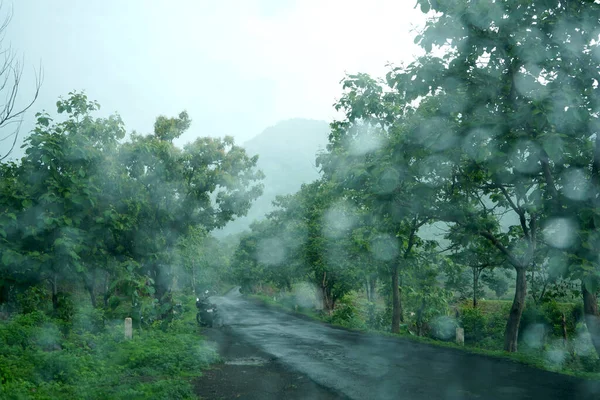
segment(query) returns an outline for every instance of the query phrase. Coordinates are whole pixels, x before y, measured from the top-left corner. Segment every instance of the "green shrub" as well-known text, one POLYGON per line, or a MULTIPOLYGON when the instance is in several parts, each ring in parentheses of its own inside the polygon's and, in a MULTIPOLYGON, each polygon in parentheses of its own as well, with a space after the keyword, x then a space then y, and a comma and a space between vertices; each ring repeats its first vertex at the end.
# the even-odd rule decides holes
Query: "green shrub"
POLYGON ((328 322, 341 325, 345 327, 357 329, 364 329, 365 325, 364 321, 360 318, 360 314, 358 308, 355 303, 355 299, 351 295, 347 294, 343 298, 339 300, 332 314, 328 319, 328 322))
POLYGON ((579 361, 581 362, 582 368, 585 372, 597 373, 600 372, 600 360, 597 355, 593 354, 594 355, 590 354, 591 355, 583 355, 579 356, 579 361))
POLYGON ((6 322, 0 324, 0 343, 4 346, 19 346, 24 349, 35 345, 34 339, 36 334, 37 328, 41 326, 49 320, 44 313, 40 311, 35 311, 27 314, 18 314, 6 322))
POLYGON ((71 323, 75 314, 75 309, 71 294, 62 292, 57 294, 57 302, 56 317, 67 324, 71 323))
POLYGON ((73 329, 66 333, 60 329, 66 322, 60 319, 47 317, 39 311, 15 315, 7 321, 0 321, 0 398, 21 399, 88 398, 135 399, 182 399, 195 398, 188 379, 199 375, 203 369, 218 358, 215 349, 199 339, 193 313, 187 312, 184 319, 173 320, 161 329, 136 331, 133 340, 125 340, 123 336, 123 322, 107 323, 104 329, 98 330, 96 324, 103 320, 102 312, 89 308, 75 314, 72 321, 73 329))
POLYGON ((42 380, 48 382, 68 383, 71 384, 77 381, 79 375, 79 371, 83 366, 83 360, 71 353, 62 351, 55 351, 51 352, 39 352, 36 357, 37 359, 35 373, 42 380))
POLYGON ((486 315, 485 337, 488 338, 487 344, 481 343, 481 347, 497 348, 501 348, 504 337, 505 330, 507 322, 508 310, 506 306, 505 309, 501 309, 500 311, 486 315), (498 345, 494 347, 493 343, 498 345))
POLYGON ((460 318, 459 316, 460 325, 464 328, 465 342, 478 342, 484 338, 486 331, 486 317, 479 308, 463 307, 460 312, 460 318))
POLYGON ((49 296, 43 288, 38 286, 31 286, 21 293, 17 294, 17 303, 21 313, 26 314, 37 311, 45 311, 49 302, 49 296))
POLYGON ((366 304, 365 313, 365 322, 366 326, 370 329, 377 330, 389 330, 391 322, 391 314, 385 310, 378 310, 375 303, 370 302, 366 304))
POLYGON ((543 307, 538 306, 534 305, 528 305, 524 310, 521 319, 519 327, 519 335, 523 332, 528 328, 534 325, 541 324, 545 326, 552 326, 551 319, 545 311, 543 307))
POLYGON ((85 332, 98 333, 102 332, 105 326, 106 319, 104 310, 98 308, 86 307, 81 309, 74 315, 72 328, 74 332, 81 334, 85 332))

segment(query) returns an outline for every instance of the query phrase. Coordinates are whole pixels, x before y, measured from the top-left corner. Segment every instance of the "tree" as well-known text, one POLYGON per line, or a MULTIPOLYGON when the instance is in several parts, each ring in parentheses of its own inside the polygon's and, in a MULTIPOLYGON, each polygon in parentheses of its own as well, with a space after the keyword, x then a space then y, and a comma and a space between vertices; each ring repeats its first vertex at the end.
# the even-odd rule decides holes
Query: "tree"
POLYGON ((482 279, 485 284, 493 291, 498 299, 504 295, 508 291, 509 287, 508 282, 499 274, 497 270, 493 270, 491 271, 487 271, 482 275, 482 279))
POLYGON ((449 257, 455 263, 466 267, 470 270, 472 278, 471 281, 472 285, 471 290, 473 307, 476 308, 478 304, 478 298, 482 295, 483 291, 480 284, 480 279, 484 271, 489 271, 495 268, 503 265, 504 261, 502 257, 497 252, 489 242, 482 238, 477 238, 474 240, 469 240, 465 247, 458 251, 454 251, 449 257))
MULTIPOLYGON (((57 309, 60 283, 87 273, 95 266, 93 261, 104 260, 105 249, 98 217, 108 210, 104 208, 107 204, 101 201, 101 186, 105 176, 105 158, 116 149, 117 141, 123 138, 125 133, 119 116, 114 116, 104 119, 93 119, 90 114, 98 108, 98 103, 90 102, 83 93, 70 93, 70 98, 57 101, 58 114, 66 113, 66 120, 55 124, 47 113, 38 113, 37 125, 26 141, 26 154, 19 164, 13 164, 12 168, 18 181, 4 182, 5 188, 13 188, 13 193, 4 193, 6 201, 15 196, 18 201, 12 203, 12 209, 5 209, 3 215, 10 219, 3 222, 6 232, 2 258, 2 263, 11 270, 13 276, 22 274, 24 268, 28 271, 26 281, 31 273, 49 282, 51 287, 53 307, 57 309), (12 225, 10 218, 18 223, 12 225)), ((94 303, 94 294, 90 292, 94 303)))
POLYGON ((354 202, 358 209, 368 210, 372 215, 371 225, 379 232, 371 252, 375 258, 385 262, 388 267, 387 278, 391 280, 392 296, 392 332, 397 333, 403 317, 401 298, 401 270, 407 268, 417 248, 424 243, 418 236, 419 229, 430 221, 429 215, 425 212, 427 199, 432 198, 434 189, 430 182, 423 181, 418 171, 420 165, 415 161, 423 155, 422 148, 410 140, 407 133, 412 127, 407 123, 413 111, 403 100, 400 94, 383 90, 383 84, 364 74, 348 76, 343 83, 345 93, 335 107, 344 111, 345 119, 333 122, 328 151, 317 158, 325 177, 333 183, 344 196, 354 202))
MULTIPOLYGON (((26 140, 26 154, 19 163, 1 164, 0 201, 0 282, 3 288, 0 300, 7 301, 7 289, 30 286, 45 281, 50 284, 54 309, 59 307, 59 293, 67 286, 81 282, 89 294, 92 305, 97 306, 97 288, 102 286, 105 307, 118 304, 122 295, 130 300, 136 318, 147 312, 160 318, 171 315, 170 291, 179 256, 178 247, 185 236, 200 229, 207 232, 246 212, 252 200, 260 194, 261 186, 255 183, 263 176, 255 167, 256 157, 250 157, 229 138, 220 139, 202 138, 182 149, 173 146, 170 141, 190 125, 185 112, 174 119, 158 117, 155 136, 143 137, 134 134, 132 141, 122 143, 126 131, 118 114, 103 119, 92 117, 100 105, 89 100, 85 94, 75 92, 57 102, 57 111, 65 117, 57 123, 47 113, 37 113, 37 126, 26 140), (156 297, 161 301, 156 308, 156 297)), ((205 239, 203 251, 216 245, 205 239)))
MULTIPOLYGON (((433 10, 437 12, 416 40, 428 53, 436 46, 444 54, 440 57, 427 55, 404 67, 396 68, 386 76, 391 90, 386 95, 406 104, 419 104, 415 116, 422 119, 414 131, 415 140, 420 139, 426 152, 423 157, 439 167, 428 167, 426 162, 421 163, 425 170, 435 170, 438 176, 444 176, 440 164, 453 172, 443 185, 443 200, 435 212, 435 219, 458 225, 472 236, 480 236, 490 241, 515 269, 517 280, 515 296, 505 334, 505 350, 516 351, 519 323, 527 292, 526 273, 537 262, 540 226, 550 222, 550 215, 564 210, 564 203, 559 202, 557 180, 564 167, 580 166, 581 144, 590 141, 589 129, 573 141, 561 138, 565 120, 575 119, 587 128, 594 119, 597 66, 593 61, 597 45, 598 8, 591 2, 547 2, 540 4, 506 1, 489 5, 466 0, 457 2, 420 0, 423 11, 433 10), (507 232, 502 231, 492 210, 498 206, 515 213, 518 222, 507 232), (583 21, 583 29, 574 23, 576 17, 583 21), (553 101, 549 94, 556 94, 559 101, 553 101), (576 94, 568 87, 578 87, 576 94), (578 38, 573 46, 571 38, 578 38)), ((381 107, 363 99, 355 109, 359 111, 381 107)), ((584 287, 584 303, 597 304, 585 298, 584 287)))
POLYGON ((138 227, 130 232, 132 253, 142 264, 144 272, 153 279, 157 298, 163 301, 168 297, 173 281, 173 266, 175 253, 169 250, 175 248, 180 237, 187 234, 194 227, 200 227, 208 232, 221 227, 238 216, 245 215, 254 199, 261 195, 262 187, 257 183, 264 176, 256 168, 257 156, 249 157, 242 148, 235 145, 231 136, 223 139, 200 138, 180 149, 171 142, 188 129, 191 123, 185 111, 175 118, 157 117, 154 134, 143 136, 134 134, 130 143, 123 144, 120 150, 120 158, 127 171, 127 175, 136 190, 136 197, 132 199, 139 211, 138 227))

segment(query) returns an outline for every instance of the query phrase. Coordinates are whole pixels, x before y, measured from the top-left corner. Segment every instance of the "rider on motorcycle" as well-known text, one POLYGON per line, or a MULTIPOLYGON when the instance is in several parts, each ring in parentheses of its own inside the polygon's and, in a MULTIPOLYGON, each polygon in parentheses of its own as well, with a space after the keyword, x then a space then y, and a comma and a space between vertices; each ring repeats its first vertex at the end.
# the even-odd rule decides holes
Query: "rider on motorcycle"
POLYGON ((207 289, 204 293, 202 298, 198 297, 196 301, 196 306, 198 310, 197 317, 196 315, 197 321, 200 325, 207 325, 212 327, 214 323, 216 316, 216 305, 209 303, 209 292, 207 289))

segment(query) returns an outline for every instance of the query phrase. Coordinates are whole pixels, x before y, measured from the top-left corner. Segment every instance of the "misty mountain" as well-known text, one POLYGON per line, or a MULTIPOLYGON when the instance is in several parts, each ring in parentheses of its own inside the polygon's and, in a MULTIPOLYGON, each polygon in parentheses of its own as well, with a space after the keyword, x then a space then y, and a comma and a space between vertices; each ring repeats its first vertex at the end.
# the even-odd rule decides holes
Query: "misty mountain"
POLYGON ((292 119, 280 122, 266 129, 260 134, 242 145, 249 155, 259 154, 258 166, 265 174, 263 195, 255 201, 247 216, 231 222, 224 229, 214 232, 215 236, 223 236, 236 233, 248 229, 251 222, 261 218, 272 209, 272 202, 277 195, 291 194, 297 191, 303 183, 310 183, 319 177, 319 173, 315 163, 316 152, 325 148, 330 130, 328 123, 324 121, 304 119, 292 119))

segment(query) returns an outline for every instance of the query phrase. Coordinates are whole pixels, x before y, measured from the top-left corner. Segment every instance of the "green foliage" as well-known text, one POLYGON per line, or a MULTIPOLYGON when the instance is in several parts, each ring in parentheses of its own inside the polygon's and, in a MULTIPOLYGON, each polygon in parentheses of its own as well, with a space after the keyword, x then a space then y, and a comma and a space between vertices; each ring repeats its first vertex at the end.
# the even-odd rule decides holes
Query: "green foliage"
POLYGON ((186 319, 193 322, 186 323, 181 320, 159 329, 136 331, 133 340, 124 340, 122 323, 106 326, 105 330, 83 322, 96 313, 87 311, 86 316, 75 315, 72 330, 67 335, 59 329, 63 321, 49 318, 39 312, 15 315, 10 320, 0 323, 0 397, 44 399, 68 396, 76 398, 166 398, 189 399, 194 398, 190 379, 200 375, 202 370, 217 357, 215 350, 198 338, 196 326, 193 321, 193 312, 190 308, 186 313, 186 319))
POLYGON ((75 312, 75 308, 71 293, 61 292, 57 294, 57 302, 56 317, 65 323, 71 325, 75 312))
POLYGON ((509 288, 509 284, 507 280, 503 277, 496 271, 492 271, 487 273, 482 274, 482 281, 493 291, 497 298, 501 298, 503 296, 508 292, 509 288))
MULTIPOLYGON (((83 93, 73 92, 56 103, 59 120, 45 113, 38 113, 36 127, 25 140, 25 155, 18 163, 0 163, 0 302, 6 302, 5 293, 16 293, 23 312, 46 307, 50 298, 40 287, 49 283, 54 311, 66 330, 72 325, 74 310, 68 293, 83 286, 95 303, 101 297, 111 304, 106 310, 110 318, 130 314, 140 322, 143 314, 158 319, 168 319, 173 313, 169 295, 177 273, 182 277, 198 253, 205 253, 205 260, 211 260, 218 251, 219 243, 207 236, 209 232, 246 213, 252 201, 261 194, 262 173, 256 170, 257 157, 251 157, 230 138, 199 138, 180 149, 171 142, 190 127, 191 121, 184 111, 175 118, 158 117, 152 134, 144 136, 135 133, 125 141, 125 128, 118 114, 101 119, 93 116, 100 107, 83 93), (203 241, 196 241, 184 251, 185 241, 196 231, 203 231, 203 241)), ((217 282, 217 263, 211 263, 214 277, 198 276, 206 284, 217 282)), ((210 270, 202 264, 197 272, 210 270)))
POLYGON ((38 286, 32 286, 28 288, 23 292, 17 295, 17 300, 19 308, 22 314, 27 314, 36 311, 45 311, 47 307, 49 301, 49 297, 46 291, 42 287, 38 286))
POLYGON ((486 329, 486 318, 480 308, 465 307, 460 310, 460 324, 464 329, 465 339, 465 343, 472 342, 470 343, 481 341, 485 337, 486 329))
POLYGON ((391 315, 388 309, 379 309, 375 303, 368 302, 366 306, 365 312, 365 324, 367 328, 377 331, 383 331, 389 329, 391 322, 391 315))
POLYGON ((337 303, 336 307, 331 316, 326 319, 328 322, 349 328, 358 329, 365 329, 365 323, 360 315, 360 311, 356 304, 357 300, 356 297, 349 294, 347 294, 337 303))

